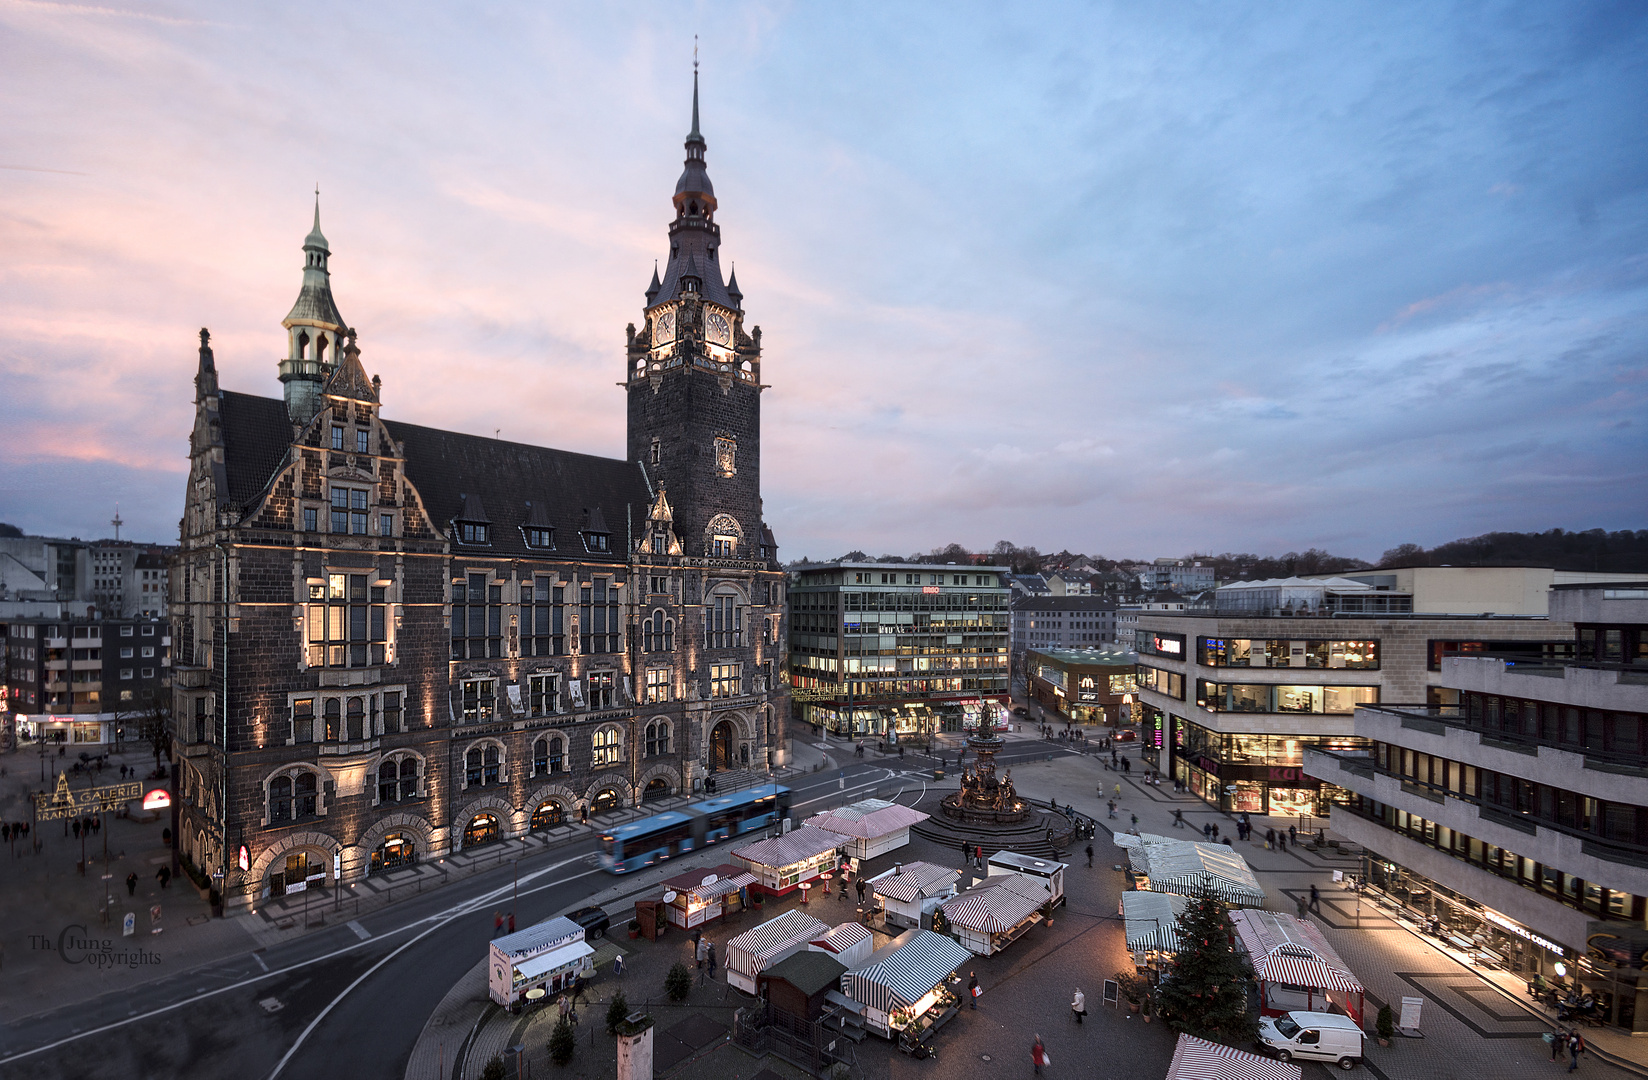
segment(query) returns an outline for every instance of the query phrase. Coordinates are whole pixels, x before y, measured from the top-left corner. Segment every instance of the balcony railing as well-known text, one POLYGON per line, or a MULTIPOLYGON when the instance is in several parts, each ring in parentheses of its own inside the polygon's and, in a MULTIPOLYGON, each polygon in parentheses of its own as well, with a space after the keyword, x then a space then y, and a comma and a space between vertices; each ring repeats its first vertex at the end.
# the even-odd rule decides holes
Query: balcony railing
POLYGON ((1569 744, 1541 737, 1474 724, 1461 714, 1461 707, 1452 705, 1402 705, 1379 704, 1359 706, 1358 712, 1383 713, 1396 717, 1403 728, 1445 737, 1448 728, 1474 733, 1482 745, 1529 755, 1536 755, 1542 749, 1583 755, 1585 768, 1616 773, 1648 776, 1648 753, 1625 753, 1569 744))

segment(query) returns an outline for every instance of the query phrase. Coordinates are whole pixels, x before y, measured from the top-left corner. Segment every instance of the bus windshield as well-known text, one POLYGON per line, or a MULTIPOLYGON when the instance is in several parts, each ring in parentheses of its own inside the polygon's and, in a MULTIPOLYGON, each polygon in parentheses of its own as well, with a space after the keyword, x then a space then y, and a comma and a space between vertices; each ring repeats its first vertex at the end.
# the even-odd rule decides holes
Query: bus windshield
POLYGON ((614 851, 615 841, 613 835, 606 834, 601 837, 600 843, 603 854, 612 855, 614 851))

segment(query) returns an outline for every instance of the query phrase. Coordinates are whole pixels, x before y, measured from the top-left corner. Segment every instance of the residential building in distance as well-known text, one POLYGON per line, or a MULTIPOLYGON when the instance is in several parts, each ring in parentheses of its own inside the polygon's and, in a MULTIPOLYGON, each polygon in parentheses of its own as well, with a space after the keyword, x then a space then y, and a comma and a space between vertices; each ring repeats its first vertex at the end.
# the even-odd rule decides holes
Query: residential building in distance
POLYGON ((937 564, 835 562, 801 567, 790 572, 790 678, 800 721, 842 735, 881 737, 960 730, 975 725, 985 704, 1008 701, 1009 621, 1007 571, 1004 567, 937 564))
POLYGON ((1078 595, 1017 598, 1013 603, 1011 645, 1015 656, 1028 649, 1063 648, 1092 648, 1116 641, 1117 602, 1102 596, 1078 595))
POLYGON ((125 619, 165 616, 170 547, 109 540, 87 541, 36 536, 0 537, 0 618, 69 618, 94 617, 125 619))
POLYGON ((87 750, 140 737, 137 728, 170 711, 171 657, 170 624, 160 619, 34 619, 11 619, 1 624, 0 675, 4 683, 0 699, 0 716, 5 724, 0 744, 14 749, 30 742, 84 744, 87 750))
POLYGON ((1445 702, 1365 703, 1353 715, 1357 746, 1310 748, 1303 758, 1307 776, 1347 793, 1331 814, 1333 830, 1367 849, 1366 880, 1487 963, 1554 981, 1575 980, 1597 995, 1603 1017, 1636 1033, 1648 1033, 1648 989, 1639 960, 1648 944, 1648 699, 1648 582, 1631 580, 1552 585, 1548 627, 1570 628, 1566 650, 1544 656, 1494 649, 1475 655, 1450 651, 1441 656, 1435 680, 1448 691, 1445 702))
POLYGON ((722 275, 717 201, 707 174, 695 89, 685 165, 674 191, 664 276, 652 273, 639 325, 626 328, 627 457, 618 460, 414 425, 387 417, 381 381, 367 374, 355 332, 338 314, 317 207, 296 302, 281 324, 288 341, 276 399, 222 389, 207 331, 201 333, 182 543, 169 580, 178 657, 173 715, 178 845, 193 864, 222 874, 226 906, 242 909, 291 888, 335 887, 405 864, 701 788, 709 774, 781 765, 788 696, 782 682, 784 578, 762 510, 760 476, 761 329, 748 326, 736 277, 722 275))
POLYGON ((169 612, 167 601, 171 548, 114 541, 98 541, 87 545, 92 596, 101 612, 114 618, 166 617, 169 612))
POLYGON ((1213 589, 1216 583, 1214 566, 1210 563, 1180 559, 1159 558, 1139 573, 1139 586, 1142 592, 1171 592, 1183 595, 1191 595, 1213 589))
POLYGON ((1115 724, 1121 716, 1121 706, 1135 701, 1138 656, 1132 651, 1113 644, 1096 648, 1033 648, 1026 655, 1025 666, 1028 697, 1040 703, 1044 709, 1079 723, 1115 724))
MULTIPOLYGON (((1195 794, 1227 810, 1292 815, 1324 812, 1335 793, 1302 771, 1305 749, 1365 750, 1367 740, 1355 731, 1355 710, 1361 705, 1445 703, 1452 692, 1441 682, 1440 659, 1451 652, 1512 648, 1560 656, 1573 632, 1571 626, 1542 610, 1499 614, 1458 580, 1445 575, 1424 580, 1418 592, 1403 592, 1390 583, 1339 579, 1233 583, 1218 589, 1212 612, 1141 613, 1135 633, 1144 753, 1165 772, 1186 782, 1195 794), (1427 591, 1438 587, 1474 601, 1459 615, 1413 609, 1435 605, 1427 591)), ((1528 570, 1530 579, 1549 580, 1550 571, 1528 570)))

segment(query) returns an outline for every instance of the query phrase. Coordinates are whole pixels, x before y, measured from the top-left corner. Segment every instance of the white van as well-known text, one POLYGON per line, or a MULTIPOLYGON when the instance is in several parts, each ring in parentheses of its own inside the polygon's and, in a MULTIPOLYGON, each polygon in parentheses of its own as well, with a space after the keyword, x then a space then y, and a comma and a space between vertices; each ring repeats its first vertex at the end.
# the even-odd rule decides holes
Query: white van
POLYGON ((1296 1011, 1272 1018, 1260 1018, 1258 1043, 1285 1062, 1295 1059, 1333 1062, 1343 1069, 1349 1070, 1362 1061, 1364 1034, 1358 1024, 1348 1016, 1332 1013, 1296 1011))

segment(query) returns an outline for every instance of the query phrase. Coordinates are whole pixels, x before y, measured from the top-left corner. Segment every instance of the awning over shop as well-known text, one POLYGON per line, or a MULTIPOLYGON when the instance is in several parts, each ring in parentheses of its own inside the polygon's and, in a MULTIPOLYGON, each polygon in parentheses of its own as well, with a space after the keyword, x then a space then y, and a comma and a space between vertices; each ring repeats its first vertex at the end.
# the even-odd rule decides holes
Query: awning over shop
POLYGON ((1251 960, 1257 977, 1263 981, 1360 994, 1364 988, 1316 927, 1308 922, 1284 913, 1248 909, 1231 912, 1231 916, 1239 941, 1251 960))
POLYGON ((869 887, 879 896, 905 903, 912 903, 923 897, 936 895, 945 891, 961 877, 958 870, 932 863, 918 861, 900 865, 869 880, 869 887))
POLYGON ((579 941, 550 951, 521 962, 515 966, 520 979, 528 981, 534 980, 557 969, 581 962, 583 958, 592 955, 595 951, 587 942, 579 941))
POLYGON ((1175 894, 1144 891, 1127 891, 1122 894, 1122 907, 1126 944, 1129 951, 1135 953, 1153 951, 1175 954, 1178 950, 1177 921, 1188 905, 1188 898, 1175 894))
POLYGON ((1303 1080, 1301 1066, 1281 1062, 1181 1033, 1165 1080, 1303 1080))
POLYGON ((736 952, 746 955, 758 961, 828 932, 827 924, 800 911, 791 910, 736 937, 727 943, 726 952, 729 959, 736 952))

